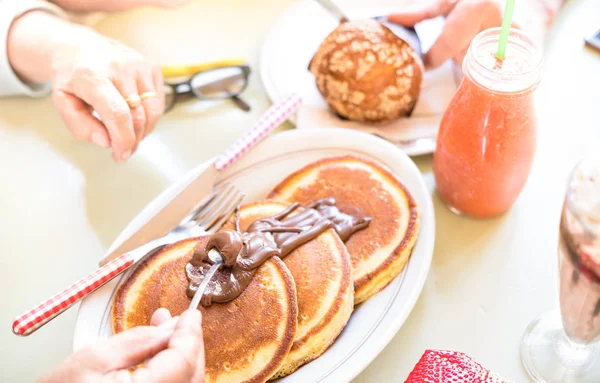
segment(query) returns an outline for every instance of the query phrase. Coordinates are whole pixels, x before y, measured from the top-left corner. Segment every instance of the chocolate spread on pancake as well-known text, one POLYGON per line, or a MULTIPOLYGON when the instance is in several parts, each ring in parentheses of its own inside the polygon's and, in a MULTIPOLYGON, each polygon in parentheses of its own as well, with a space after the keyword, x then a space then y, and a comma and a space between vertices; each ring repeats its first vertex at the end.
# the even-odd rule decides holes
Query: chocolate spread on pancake
POLYGON ((298 214, 287 217, 300 207, 298 203, 293 204, 281 212, 274 216, 256 220, 242 233, 240 229, 239 214, 236 213, 236 230, 227 230, 213 234, 206 245, 195 248, 191 260, 186 265, 185 270, 189 283, 186 295, 192 298, 202 280, 204 275, 214 262, 209 258, 208 253, 213 248, 219 251, 223 259, 223 265, 217 272, 208 286, 201 301, 202 305, 208 306, 215 302, 228 302, 238 297, 249 284, 257 268, 273 256, 283 258, 302 245, 316 238, 325 231, 333 228, 345 243, 354 233, 367 227, 371 221, 370 217, 359 218, 343 213, 336 207, 334 198, 325 198, 310 204, 298 214))

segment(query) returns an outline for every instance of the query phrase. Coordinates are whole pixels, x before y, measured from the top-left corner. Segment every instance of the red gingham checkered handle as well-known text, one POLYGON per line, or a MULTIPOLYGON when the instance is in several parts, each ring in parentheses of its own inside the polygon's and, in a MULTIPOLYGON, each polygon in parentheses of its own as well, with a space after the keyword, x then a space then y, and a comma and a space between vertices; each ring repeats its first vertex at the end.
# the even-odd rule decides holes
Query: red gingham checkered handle
POLYGON ((124 254, 103 266, 60 292, 19 316, 14 320, 12 328, 15 335, 25 336, 29 335, 80 300, 115 277, 128 268, 134 263, 134 257, 130 254, 124 254))
POLYGON ((241 156, 249 150, 264 137, 288 118, 298 109, 302 102, 298 95, 291 95, 270 107, 255 124, 251 130, 238 139, 219 156, 215 161, 215 168, 220 171, 225 169, 241 156))

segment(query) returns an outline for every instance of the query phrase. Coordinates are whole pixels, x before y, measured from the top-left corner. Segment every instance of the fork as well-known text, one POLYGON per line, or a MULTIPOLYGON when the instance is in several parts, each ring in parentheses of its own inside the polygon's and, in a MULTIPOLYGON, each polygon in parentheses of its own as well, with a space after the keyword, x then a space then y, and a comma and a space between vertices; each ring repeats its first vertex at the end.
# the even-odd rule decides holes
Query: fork
POLYGON ((120 256, 83 278, 19 316, 14 320, 12 328, 14 334, 21 336, 28 336, 46 324, 76 303, 138 262, 147 255, 164 246, 186 238, 196 237, 200 235, 213 233, 220 229, 235 209, 242 201, 245 195, 232 185, 225 184, 216 188, 210 196, 197 208, 185 218, 181 222, 176 228, 166 235, 154 240, 120 256))

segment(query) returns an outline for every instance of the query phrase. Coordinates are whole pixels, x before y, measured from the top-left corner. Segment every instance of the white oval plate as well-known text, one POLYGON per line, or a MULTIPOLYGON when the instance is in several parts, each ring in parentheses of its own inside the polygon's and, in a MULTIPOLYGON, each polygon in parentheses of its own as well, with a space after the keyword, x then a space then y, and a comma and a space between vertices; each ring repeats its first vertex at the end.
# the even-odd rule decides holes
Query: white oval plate
MULTIPOLYGON (((413 195, 420 207, 421 217, 420 233, 411 257, 402 274, 395 279, 383 290, 356 308, 346 327, 337 340, 322 356, 281 381, 286 382, 348 382, 360 373, 384 348, 400 328, 411 311, 422 289, 430 267, 434 247, 435 227, 432 202, 419 170, 409 157, 388 142, 364 133, 338 129, 290 130, 271 136, 219 176, 218 182, 231 182, 248 195, 244 203, 261 199, 278 183, 292 172, 311 162, 327 157, 352 154, 374 161, 385 166, 404 183, 413 195)), ((78 350, 85 345, 111 335, 110 314, 113 296, 119 283, 126 278, 127 273, 105 285, 84 300, 79 309, 74 335, 74 349, 78 350)), ((208 166, 207 162, 188 174, 186 178, 168 188, 144 209, 121 234, 113 246, 131 234, 132 230, 147 220, 159 202, 178 192, 196 174, 208 166)))
MULTIPOLYGON (((332 127, 353 129, 375 134, 393 143, 409 155, 413 156, 431 153, 435 150, 435 139, 442 116, 448 104, 456 91, 459 78, 455 66, 450 62, 435 70, 426 72, 418 102, 410 118, 402 118, 385 125, 370 125, 352 121, 342 120, 331 112, 316 87, 314 77, 307 69, 312 56, 326 36, 338 25, 337 21, 315 1, 299 1, 288 9, 272 26, 264 41, 260 55, 260 76, 267 95, 274 103, 289 93, 297 93, 303 97, 303 106, 293 121, 299 129, 332 127)), ((407 4, 411 0, 373 0, 368 2, 355 0, 339 0, 335 3, 352 19, 384 15, 407 4)), ((443 20, 434 19, 417 25, 417 31, 421 39, 424 49, 434 41, 443 26, 443 20)))

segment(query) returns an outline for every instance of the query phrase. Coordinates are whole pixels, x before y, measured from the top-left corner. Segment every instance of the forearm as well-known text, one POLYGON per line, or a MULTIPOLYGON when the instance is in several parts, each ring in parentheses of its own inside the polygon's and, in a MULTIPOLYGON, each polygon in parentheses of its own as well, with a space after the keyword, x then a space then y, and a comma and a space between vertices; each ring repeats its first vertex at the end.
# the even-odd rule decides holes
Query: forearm
POLYGON ((119 11, 145 5, 150 2, 147 0, 87 0, 83 1, 79 0, 49 0, 53 3, 68 11, 77 12, 112 12, 119 11))
POLYGON ((40 83, 48 81, 51 77, 52 71, 52 56, 60 46, 66 44, 88 29, 87 28, 76 25, 42 11, 33 11, 24 14, 13 22, 8 35, 7 46, 8 60, 14 71, 23 81, 31 83, 40 83))

